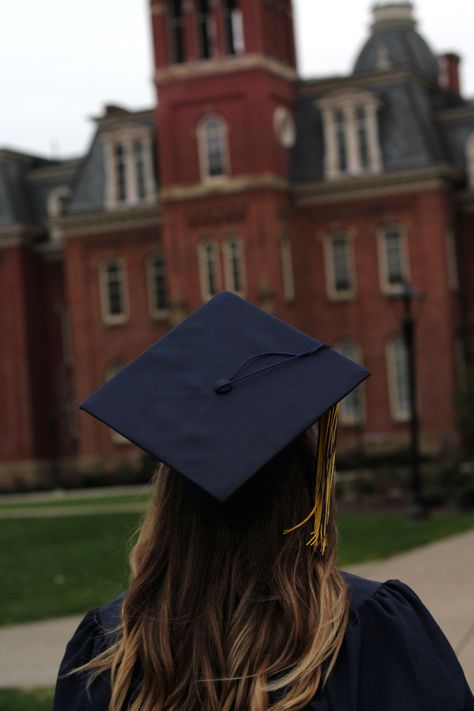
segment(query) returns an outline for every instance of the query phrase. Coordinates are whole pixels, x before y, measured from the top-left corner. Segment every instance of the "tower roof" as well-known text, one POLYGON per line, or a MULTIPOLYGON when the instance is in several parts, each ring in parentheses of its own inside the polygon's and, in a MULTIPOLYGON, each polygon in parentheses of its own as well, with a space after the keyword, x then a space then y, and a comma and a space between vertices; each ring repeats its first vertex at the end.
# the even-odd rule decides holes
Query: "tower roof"
POLYGON ((410 68, 418 71, 431 81, 438 81, 438 60, 424 39, 417 31, 417 24, 413 10, 413 4, 407 1, 399 3, 378 4, 373 7, 373 21, 371 29, 371 35, 360 52, 354 66, 354 74, 361 74, 389 68, 410 68))

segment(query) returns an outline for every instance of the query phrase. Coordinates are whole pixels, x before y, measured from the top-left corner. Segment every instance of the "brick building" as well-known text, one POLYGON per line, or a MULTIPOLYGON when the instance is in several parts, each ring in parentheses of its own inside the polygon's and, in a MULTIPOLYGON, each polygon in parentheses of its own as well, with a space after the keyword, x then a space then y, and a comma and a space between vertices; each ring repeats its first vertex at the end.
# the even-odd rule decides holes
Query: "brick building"
POLYGON ((333 345, 371 369, 373 377, 344 402, 340 438, 344 447, 399 448, 407 442, 409 410, 406 354, 400 332, 401 302, 395 297, 406 280, 422 295, 415 303, 422 448, 428 451, 444 450, 457 442, 453 399, 474 346, 474 102, 464 99, 459 84, 459 58, 454 52, 437 58, 418 32, 411 3, 375 6, 370 34, 349 76, 302 80, 297 75, 291 0, 150 0, 158 102, 154 110, 134 112, 110 105, 96 121, 96 132, 87 154, 76 160, 54 161, 6 150, 0 151, 0 332, 3 345, 0 354, 0 478, 3 483, 61 472, 118 467, 137 458, 137 449, 76 409, 78 403, 173 325, 222 288, 230 289, 333 345))

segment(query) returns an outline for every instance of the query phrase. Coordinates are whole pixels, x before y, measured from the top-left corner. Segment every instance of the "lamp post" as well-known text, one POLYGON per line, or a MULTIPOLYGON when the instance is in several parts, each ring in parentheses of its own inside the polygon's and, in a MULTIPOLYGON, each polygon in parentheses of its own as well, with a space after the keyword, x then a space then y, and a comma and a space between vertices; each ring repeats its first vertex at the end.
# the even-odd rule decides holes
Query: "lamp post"
POLYGON ((408 380, 410 415, 410 438, 412 505, 409 517, 413 520, 422 520, 428 518, 428 512, 423 499, 422 490, 422 480, 420 462, 419 437, 419 422, 417 396, 416 342, 416 325, 413 310, 413 301, 422 297, 421 293, 415 290, 408 282, 404 282, 400 291, 397 295, 403 304, 402 332, 407 355, 408 367, 408 380))

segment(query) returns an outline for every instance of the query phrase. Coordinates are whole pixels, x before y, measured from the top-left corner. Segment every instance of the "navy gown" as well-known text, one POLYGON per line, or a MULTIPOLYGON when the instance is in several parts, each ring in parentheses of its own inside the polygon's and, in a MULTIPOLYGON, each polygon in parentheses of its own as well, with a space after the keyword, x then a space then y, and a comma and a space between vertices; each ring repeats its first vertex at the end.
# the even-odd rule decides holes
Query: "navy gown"
MULTIPOLYGON (((456 656, 444 635, 424 605, 410 588, 398 580, 392 580, 382 583, 374 582, 343 572, 351 598, 350 617, 342 648, 325 690, 317 694, 305 711, 473 711, 474 700, 456 656)), ((100 676, 86 691, 86 675, 63 676, 69 671, 85 663, 105 649, 111 638, 111 632, 119 623, 123 595, 105 607, 94 609, 85 616, 68 645, 59 672, 53 711, 106 711, 109 703, 110 686, 107 676, 100 676)))

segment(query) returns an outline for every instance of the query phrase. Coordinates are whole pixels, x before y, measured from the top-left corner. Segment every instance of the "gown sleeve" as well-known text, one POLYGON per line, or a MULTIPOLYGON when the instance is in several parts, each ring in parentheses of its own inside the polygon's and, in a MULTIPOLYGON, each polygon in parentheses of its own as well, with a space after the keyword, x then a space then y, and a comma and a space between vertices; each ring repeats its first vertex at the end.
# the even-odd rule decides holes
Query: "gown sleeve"
POLYGON ((340 656, 328 685, 331 709, 348 709, 355 711, 474 711, 474 701, 462 669, 451 646, 430 613, 415 593, 405 584, 397 580, 390 580, 376 588, 374 593, 362 600, 357 607, 352 609, 349 623, 340 656))
POLYGON ((87 673, 74 674, 68 677, 68 673, 86 663, 102 652, 107 647, 104 636, 104 631, 99 618, 99 611, 97 607, 86 614, 68 644, 59 670, 55 693, 53 711, 105 711, 108 707, 110 696, 110 686, 107 678, 104 674, 96 678, 88 687, 87 683, 88 677, 87 673))

